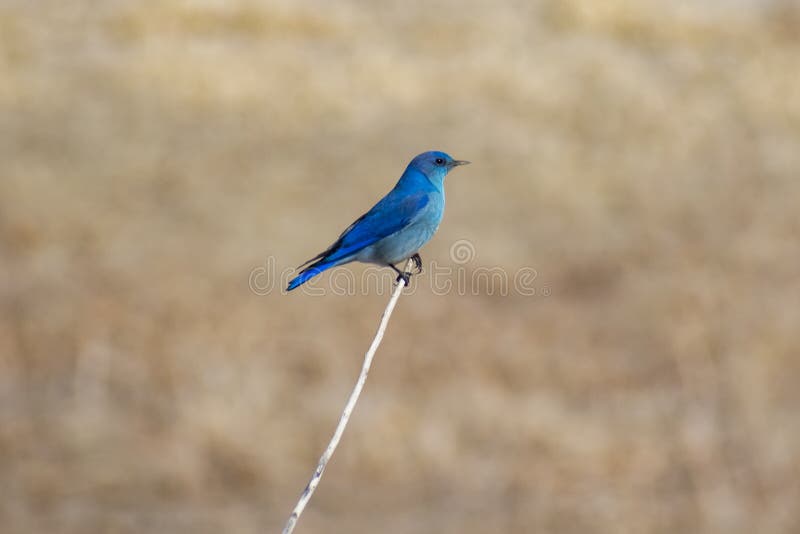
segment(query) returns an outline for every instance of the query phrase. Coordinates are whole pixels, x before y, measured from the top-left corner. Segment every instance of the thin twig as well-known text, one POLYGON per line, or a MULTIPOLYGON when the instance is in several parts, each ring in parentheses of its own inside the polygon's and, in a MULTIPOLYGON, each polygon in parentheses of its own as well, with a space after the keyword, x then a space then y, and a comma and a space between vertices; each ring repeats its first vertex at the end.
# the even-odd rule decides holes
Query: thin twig
MULTIPOLYGON (((380 344, 394 308, 405 285, 405 281, 401 277, 396 287, 383 314, 376 334, 368 350, 365 355, 360 375, 356 384, 345 406, 335 431, 325 451, 321 456, 317 467, 305 489, 302 493, 283 530, 283 534, 291 534, 298 520, 320 481, 326 466, 337 446, 365 383, 375 352, 380 344)), ((411 271, 412 261, 409 259, 404 267, 406 272, 411 271)))

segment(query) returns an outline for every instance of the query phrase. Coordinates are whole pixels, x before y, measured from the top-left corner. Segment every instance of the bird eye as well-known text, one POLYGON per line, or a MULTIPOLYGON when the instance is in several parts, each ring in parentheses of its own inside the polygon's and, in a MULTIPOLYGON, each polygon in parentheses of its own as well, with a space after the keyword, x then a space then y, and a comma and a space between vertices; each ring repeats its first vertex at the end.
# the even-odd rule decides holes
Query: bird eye
POLYGON ((436 158, 435 161, 436 164, 439 165, 443 165, 444 163, 444 159, 442 158, 436 158))

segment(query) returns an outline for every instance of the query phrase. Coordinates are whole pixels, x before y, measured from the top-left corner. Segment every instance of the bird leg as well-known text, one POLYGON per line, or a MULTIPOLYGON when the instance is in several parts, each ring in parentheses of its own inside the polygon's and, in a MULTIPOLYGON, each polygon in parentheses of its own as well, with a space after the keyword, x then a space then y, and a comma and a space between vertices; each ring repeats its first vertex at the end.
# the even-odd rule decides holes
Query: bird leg
POLYGON ((398 276, 395 282, 399 283, 402 279, 407 287, 410 282, 410 278, 413 273, 400 271, 397 267, 392 264, 388 264, 394 271, 398 273, 398 276))
POLYGON ((416 253, 410 258, 412 259, 414 268, 417 270, 416 274, 422 274, 423 272, 422 261, 421 256, 417 253, 416 253))

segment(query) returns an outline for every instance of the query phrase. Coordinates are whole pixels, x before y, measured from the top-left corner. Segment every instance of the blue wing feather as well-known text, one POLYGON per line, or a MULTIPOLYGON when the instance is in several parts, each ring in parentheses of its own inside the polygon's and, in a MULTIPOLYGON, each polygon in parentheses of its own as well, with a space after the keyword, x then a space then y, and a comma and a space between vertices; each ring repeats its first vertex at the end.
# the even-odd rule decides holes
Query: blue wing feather
POLYGON ((330 247, 305 263, 301 267, 308 265, 289 284, 288 290, 293 289, 317 274, 346 261, 361 250, 406 227, 430 201, 428 193, 424 190, 413 194, 394 194, 394 190, 381 199, 375 206, 349 226, 330 247))
POLYGON ((361 217, 345 230, 337 241, 329 250, 325 257, 326 261, 332 261, 352 255, 366 247, 402 229, 410 223, 429 201, 428 193, 421 193, 401 198, 394 196, 387 196, 368 212, 361 217))

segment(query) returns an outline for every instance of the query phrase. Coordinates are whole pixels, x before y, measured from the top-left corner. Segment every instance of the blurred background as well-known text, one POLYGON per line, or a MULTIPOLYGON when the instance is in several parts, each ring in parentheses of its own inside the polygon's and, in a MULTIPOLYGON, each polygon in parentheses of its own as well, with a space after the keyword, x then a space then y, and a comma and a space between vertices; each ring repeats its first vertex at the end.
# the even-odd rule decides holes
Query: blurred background
POLYGON ((549 0, 492 2, 132 1, 3 0, 0 17, 0 531, 11 533, 279 532, 332 433, 391 289, 356 285, 350 295, 284 293, 278 276, 315 254, 392 186, 412 156, 434 147, 474 162, 447 177, 448 209, 438 234, 422 253, 426 262, 456 268, 469 280, 488 267, 511 276, 526 269, 530 290, 434 291, 426 273, 399 303, 352 421, 296 532, 790 533, 800 531, 800 307, 800 214, 800 4, 790 0, 621 1, 549 0), (467 244, 468 258, 454 256, 455 243, 467 244))

